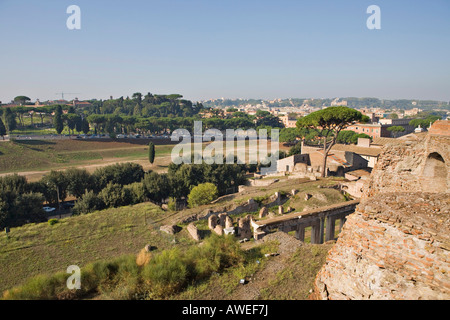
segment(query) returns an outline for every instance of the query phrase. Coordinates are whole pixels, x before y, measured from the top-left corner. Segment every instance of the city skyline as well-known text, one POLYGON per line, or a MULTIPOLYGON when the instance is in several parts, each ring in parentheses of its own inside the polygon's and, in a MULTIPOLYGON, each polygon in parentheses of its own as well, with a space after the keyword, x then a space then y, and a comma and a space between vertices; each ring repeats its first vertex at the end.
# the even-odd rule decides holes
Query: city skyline
POLYGON ((27 95, 33 100, 49 100, 61 98, 56 92, 79 93, 75 95, 66 94, 65 99, 104 99, 130 96, 135 92, 163 94, 178 93, 193 101, 223 98, 262 99, 360 97, 373 97, 392 100, 405 99, 450 101, 450 62, 447 57, 450 47, 450 23, 447 18, 450 8, 448 1, 437 0, 430 3, 415 1, 324 1, 229 1, 225 3, 205 1, 130 1, 123 3, 76 1, 4 1, 0 2, 0 36, 2 48, 0 55, 0 101, 7 103, 18 95, 27 95), (66 25, 68 7, 74 4, 81 8, 81 30, 69 30, 66 25), (374 4, 381 8, 381 30, 370 30, 365 26, 369 15, 365 9, 374 4))

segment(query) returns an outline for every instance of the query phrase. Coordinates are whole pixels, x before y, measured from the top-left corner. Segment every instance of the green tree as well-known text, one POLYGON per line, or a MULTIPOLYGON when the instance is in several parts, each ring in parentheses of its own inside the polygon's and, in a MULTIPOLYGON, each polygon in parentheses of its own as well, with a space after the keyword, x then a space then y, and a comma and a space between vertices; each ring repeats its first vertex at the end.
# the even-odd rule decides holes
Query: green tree
POLYGON ((12 131, 16 129, 17 125, 16 118, 15 120, 15 115, 10 108, 6 108, 4 112, 3 113, 3 118, 4 124, 8 133, 11 134, 12 131))
POLYGON ((7 133, 6 128, 1 118, 0 119, 0 135, 4 141, 4 137, 7 133))
POLYGON ((146 201, 146 191, 143 182, 137 182, 127 185, 123 187, 130 193, 131 197, 131 204, 135 204, 140 203, 146 201))
POLYGON ((27 182, 25 177, 15 174, 13 175, 8 175, 0 178, 0 229, 8 225, 10 226, 13 225, 17 202, 16 201, 19 196, 24 193, 28 192, 28 187, 27 182))
POLYGON ((13 221, 10 225, 21 225, 26 223, 35 222, 41 222, 46 221, 45 211, 43 209, 42 205, 44 201, 44 196, 40 193, 30 193, 19 194, 15 202, 14 206, 13 221))
POLYGON ((88 173, 86 169, 69 168, 65 171, 65 175, 67 180, 67 189, 69 193, 79 199, 89 190, 93 190, 94 180, 93 182, 92 176, 88 173))
POLYGON ((44 194, 45 197, 48 202, 59 205, 60 202, 66 200, 68 187, 69 182, 64 172, 58 171, 54 171, 52 170, 49 174, 45 175, 41 180, 41 181, 47 188, 44 194))
POLYGON ((356 134, 357 136, 357 133, 351 130, 341 130, 343 131, 339 132, 337 139, 337 143, 348 144, 353 143, 353 139, 356 134))
POLYGON ((81 122, 81 131, 85 134, 87 134, 89 132, 90 128, 89 123, 86 118, 83 118, 81 122))
POLYGON ((363 116, 359 111, 347 107, 339 106, 337 107, 331 107, 314 112, 298 120, 297 125, 298 128, 307 128, 317 130, 320 136, 323 140, 323 154, 322 177, 326 177, 327 173, 326 165, 329 152, 336 142, 339 133, 347 127, 358 121, 366 121, 368 117, 363 116))
POLYGON ((55 111, 55 113, 53 121, 54 127, 58 134, 61 134, 62 130, 63 132, 64 125, 62 115, 62 107, 59 105, 58 105, 55 111))
POLYGON ((297 142, 294 146, 290 148, 288 155, 289 156, 291 156, 297 154, 301 154, 302 150, 301 149, 301 143, 299 142, 297 142))
POLYGON ((32 100, 29 97, 25 96, 18 96, 14 98, 14 102, 19 103, 21 105, 25 104, 26 102, 32 100))
POLYGON ((197 186, 193 188, 189 194, 188 199, 188 203, 191 208, 199 206, 205 204, 207 204, 214 200, 218 197, 218 192, 217 188, 214 184, 210 183, 205 183, 197 186))
POLYGON ((127 205, 131 202, 131 196, 128 189, 123 188, 123 186, 119 184, 114 184, 111 182, 99 193, 99 197, 107 207, 117 207, 127 205))
POLYGON ((152 165, 154 163, 155 155, 155 146, 153 142, 149 142, 149 161, 152 165))
POLYGON ((392 126, 386 129, 389 131, 390 131, 394 138, 398 136, 399 134, 400 133, 405 131, 405 128, 401 126, 392 126))
POLYGON ((296 128, 283 128, 280 130, 279 137, 279 141, 282 142, 295 142, 297 138, 299 135, 298 129, 296 128))
POLYGON ((73 210, 74 214, 86 214, 99 210, 104 209, 105 205, 101 198, 92 191, 86 191, 82 197, 76 202, 74 207, 73 210))
POLYGON ((98 191, 106 187, 109 182, 111 182, 115 184, 126 185, 136 182, 140 182, 144 176, 144 171, 141 165, 134 163, 120 163, 118 164, 110 165, 105 167, 101 167, 95 170, 93 174, 93 179, 95 182, 95 190, 98 191))
POLYGON ((138 92, 137 92, 133 94, 132 97, 135 101, 136 99, 136 102, 140 105, 142 101, 142 94, 138 92))
POLYGON ((173 191, 171 187, 171 184, 167 175, 168 174, 159 174, 154 172, 150 172, 145 175, 143 180, 144 188, 145 186, 146 195, 149 199, 159 203, 164 199, 168 197, 173 191))

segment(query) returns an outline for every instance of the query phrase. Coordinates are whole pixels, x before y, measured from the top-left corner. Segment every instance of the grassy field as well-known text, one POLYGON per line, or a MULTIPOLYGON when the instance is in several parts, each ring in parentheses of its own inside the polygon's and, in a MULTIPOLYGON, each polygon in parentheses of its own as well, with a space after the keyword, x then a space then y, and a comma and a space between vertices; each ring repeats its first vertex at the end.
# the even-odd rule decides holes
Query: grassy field
MULTIPOLYGON (((171 161, 170 154, 175 145, 166 140, 162 141, 155 141, 156 156, 154 164, 148 163, 148 140, 144 139, 103 139, 99 141, 79 139, 43 139, 41 140, 30 140, 0 141, 0 174, 18 173, 27 177, 30 182, 38 180, 49 170, 62 170, 71 167, 85 168, 92 173, 97 167, 120 162, 136 162, 143 166, 145 170, 152 170, 158 172, 165 172, 171 161)), ((203 149, 208 144, 204 142, 203 149)))
POLYGON ((21 140, 2 142, 0 144, 0 173, 21 173, 30 178, 31 181, 39 179, 45 171, 63 169, 71 167, 83 167, 91 171, 100 165, 105 165, 120 162, 132 161, 137 162, 144 166, 146 170, 151 169, 156 171, 163 170, 167 167, 169 161, 168 157, 173 147, 171 144, 164 144, 156 145, 156 155, 155 162, 152 166, 148 161, 148 141, 138 141, 142 144, 132 141, 115 141, 111 140, 99 141, 68 139, 51 139, 47 140, 21 140), (39 171, 44 172, 39 175, 39 171))
MULTIPOLYGON (((168 248, 174 245, 172 242, 174 238, 158 231, 162 220, 168 217, 169 213, 163 211, 157 206, 150 203, 144 203, 133 206, 109 209, 90 214, 62 219, 52 226, 47 223, 31 224, 16 228, 12 228, 8 239, 3 232, 0 237, 0 292, 15 285, 19 284, 28 278, 41 273, 51 273, 65 270, 70 265, 77 265, 81 267, 89 262, 115 257, 120 255, 133 253, 137 254, 145 245, 150 244, 160 249, 168 248)), ((178 245, 192 242, 187 237, 187 233, 180 233, 177 237, 178 245)))

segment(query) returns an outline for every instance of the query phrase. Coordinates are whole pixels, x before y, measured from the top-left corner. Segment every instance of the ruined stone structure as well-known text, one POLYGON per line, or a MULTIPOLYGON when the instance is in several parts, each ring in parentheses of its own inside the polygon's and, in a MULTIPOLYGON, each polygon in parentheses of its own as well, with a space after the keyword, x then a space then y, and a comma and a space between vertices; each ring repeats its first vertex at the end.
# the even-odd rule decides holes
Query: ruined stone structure
POLYGON ((450 137, 450 128, 449 121, 439 121, 427 133, 405 136, 397 142, 385 146, 378 162, 363 189, 363 196, 354 214, 349 215, 337 242, 328 255, 327 260, 316 278, 313 298, 321 299, 450 299, 450 199, 449 195, 450 137))
POLYGON ((245 238, 250 239, 252 236, 251 224, 253 220, 251 215, 247 215, 247 216, 238 220, 238 235, 240 239, 244 239, 245 238))
POLYGON ((191 237, 196 241, 200 241, 201 239, 200 233, 199 232, 196 226, 192 223, 191 223, 187 226, 187 230, 191 237))
POLYGON ((311 227, 311 243, 320 244, 324 242, 324 234, 325 236, 325 241, 333 240, 335 233, 335 223, 338 218, 341 222, 339 228, 342 228, 347 215, 353 213, 360 200, 354 200, 346 202, 323 207, 316 209, 293 213, 264 220, 258 221, 252 221, 253 231, 254 229, 253 237, 257 240, 261 239, 269 232, 274 229, 285 232, 295 231, 297 240, 304 241, 305 235, 305 228, 311 227))

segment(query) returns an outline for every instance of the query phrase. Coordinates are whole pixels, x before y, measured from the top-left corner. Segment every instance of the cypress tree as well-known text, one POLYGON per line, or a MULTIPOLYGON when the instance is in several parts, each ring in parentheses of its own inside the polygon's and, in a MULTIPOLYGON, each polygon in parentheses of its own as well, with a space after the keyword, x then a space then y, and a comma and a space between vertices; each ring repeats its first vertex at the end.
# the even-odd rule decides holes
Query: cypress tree
POLYGON ((62 107, 59 105, 58 105, 55 112, 54 121, 54 126, 58 134, 62 134, 61 133, 63 130, 64 126, 62 116, 62 107))
POLYGON ((5 136, 7 132, 3 122, 1 118, 0 119, 0 135, 3 139, 4 141, 4 134, 5 136))
POLYGON ((149 145, 149 161, 152 165, 154 163, 155 155, 155 146, 153 142, 150 142, 149 145))

